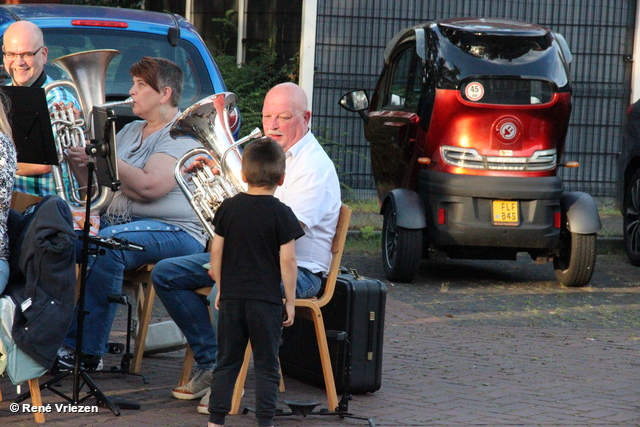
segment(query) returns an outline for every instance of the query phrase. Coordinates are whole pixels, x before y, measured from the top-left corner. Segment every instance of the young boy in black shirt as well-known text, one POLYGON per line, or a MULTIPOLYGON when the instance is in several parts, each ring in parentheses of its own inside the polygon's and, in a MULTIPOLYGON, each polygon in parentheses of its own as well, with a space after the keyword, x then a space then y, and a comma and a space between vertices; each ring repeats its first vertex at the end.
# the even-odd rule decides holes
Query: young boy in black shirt
POLYGON ((305 233, 292 210, 273 196, 276 188, 284 182, 285 155, 281 147, 271 138, 262 138, 251 143, 244 149, 242 161, 242 178, 248 185, 248 191, 223 201, 214 218, 215 236, 212 242, 210 275, 217 284, 219 291, 214 305, 219 311, 218 338, 218 361, 213 373, 209 406, 209 427, 224 425, 225 418, 231 408, 234 385, 243 361, 247 340, 251 341, 253 352, 256 380, 256 416, 260 426, 273 426, 280 378, 278 357, 282 326, 292 326, 295 314, 294 302, 297 271, 294 241, 305 233), (284 287, 285 313, 282 306, 283 291, 284 287))

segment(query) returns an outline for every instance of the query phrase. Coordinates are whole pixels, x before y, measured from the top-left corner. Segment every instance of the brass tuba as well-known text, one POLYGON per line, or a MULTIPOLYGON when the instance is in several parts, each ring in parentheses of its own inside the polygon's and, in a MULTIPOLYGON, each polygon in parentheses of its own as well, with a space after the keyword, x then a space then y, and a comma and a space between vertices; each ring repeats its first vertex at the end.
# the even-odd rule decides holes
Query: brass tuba
POLYGON ((176 138, 182 136, 193 138, 203 146, 189 150, 177 161, 174 171, 175 178, 209 235, 213 237, 212 221, 216 211, 224 199, 247 189, 241 178, 241 155, 238 147, 251 139, 260 137, 263 133, 256 127, 251 134, 235 142, 229 124, 229 116, 236 107, 236 97, 233 93, 225 92, 212 95, 197 102, 185 110, 176 121, 170 130, 171 137, 176 138), (213 158, 220 175, 213 174, 209 167, 199 168, 190 175, 194 186, 193 192, 183 173, 183 166, 195 155, 203 155, 213 158))
MULTIPOLYGON (((64 79, 55 81, 45 85, 45 93, 59 86, 68 86, 76 92, 85 121, 75 119, 72 109, 67 109, 60 111, 53 111, 52 124, 56 138, 59 164, 67 163, 65 149, 71 146, 85 146, 85 134, 90 139, 95 138, 92 117, 93 106, 105 105, 106 71, 112 59, 118 55, 120 51, 109 49, 102 49, 75 53, 58 58, 51 62, 68 74, 71 80, 64 79)), ((69 166, 65 177, 62 166, 52 166, 54 180, 57 194, 71 205, 79 207, 84 206, 86 202, 72 175, 69 166)), ((100 187, 96 185, 91 202, 91 209, 97 211, 103 211, 113 199, 113 193, 109 187, 100 187)), ((132 103, 128 100, 106 104, 112 106, 132 103)))

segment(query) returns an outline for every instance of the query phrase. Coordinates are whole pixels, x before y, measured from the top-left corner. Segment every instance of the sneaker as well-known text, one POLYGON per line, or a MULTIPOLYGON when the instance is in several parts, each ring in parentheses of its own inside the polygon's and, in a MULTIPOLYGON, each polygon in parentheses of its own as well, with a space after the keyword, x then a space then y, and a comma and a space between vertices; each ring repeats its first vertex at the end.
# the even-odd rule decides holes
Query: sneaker
POLYGON ((202 414, 209 415, 208 407, 211 394, 211 389, 209 388, 206 393, 201 399, 197 408, 198 413, 202 414))
MULTIPOLYGON (((75 351, 65 346, 62 346, 58 351, 52 372, 64 371, 73 369, 75 365, 75 351)), ((83 355, 82 360, 81 368, 87 371, 99 371, 103 369, 103 362, 101 356, 83 355)))
MULTIPOLYGON (((211 394, 211 389, 209 388, 206 393, 201 399, 197 408, 198 413, 202 414, 209 415, 208 407, 211 394)), ((244 396, 244 388, 242 391, 242 396, 244 396)))
POLYGON ((200 369, 195 374, 189 382, 183 386, 172 389, 172 394, 174 398, 185 400, 192 400, 204 396, 209 389, 212 377, 212 371, 200 369))

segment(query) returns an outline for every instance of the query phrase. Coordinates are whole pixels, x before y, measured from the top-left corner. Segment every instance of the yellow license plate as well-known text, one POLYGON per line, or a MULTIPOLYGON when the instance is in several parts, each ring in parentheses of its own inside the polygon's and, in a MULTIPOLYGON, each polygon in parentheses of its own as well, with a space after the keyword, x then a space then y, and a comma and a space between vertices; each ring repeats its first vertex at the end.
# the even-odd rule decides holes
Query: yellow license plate
POLYGON ((519 225, 519 201, 508 201, 494 200, 492 203, 492 219, 494 225, 519 225))

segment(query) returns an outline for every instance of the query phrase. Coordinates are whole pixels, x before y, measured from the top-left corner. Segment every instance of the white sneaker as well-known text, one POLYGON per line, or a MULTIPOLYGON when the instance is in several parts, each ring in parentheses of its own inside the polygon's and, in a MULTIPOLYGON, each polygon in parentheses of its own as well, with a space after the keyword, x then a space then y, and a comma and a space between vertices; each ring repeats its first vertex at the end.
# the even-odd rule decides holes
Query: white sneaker
POLYGON ((192 400, 203 396, 209 391, 212 377, 212 371, 202 369, 197 371, 190 381, 183 386, 174 388, 172 392, 173 397, 184 400, 192 400))
POLYGON ((197 408, 198 413, 209 415, 208 407, 211 394, 211 389, 209 388, 206 393, 201 399, 197 408))
MULTIPOLYGON (((198 413, 209 415, 208 407, 211 394, 211 389, 209 388, 205 395, 204 395, 200 401, 197 409, 198 413)), ((243 397, 244 395, 244 390, 243 388, 242 395, 243 397)))

